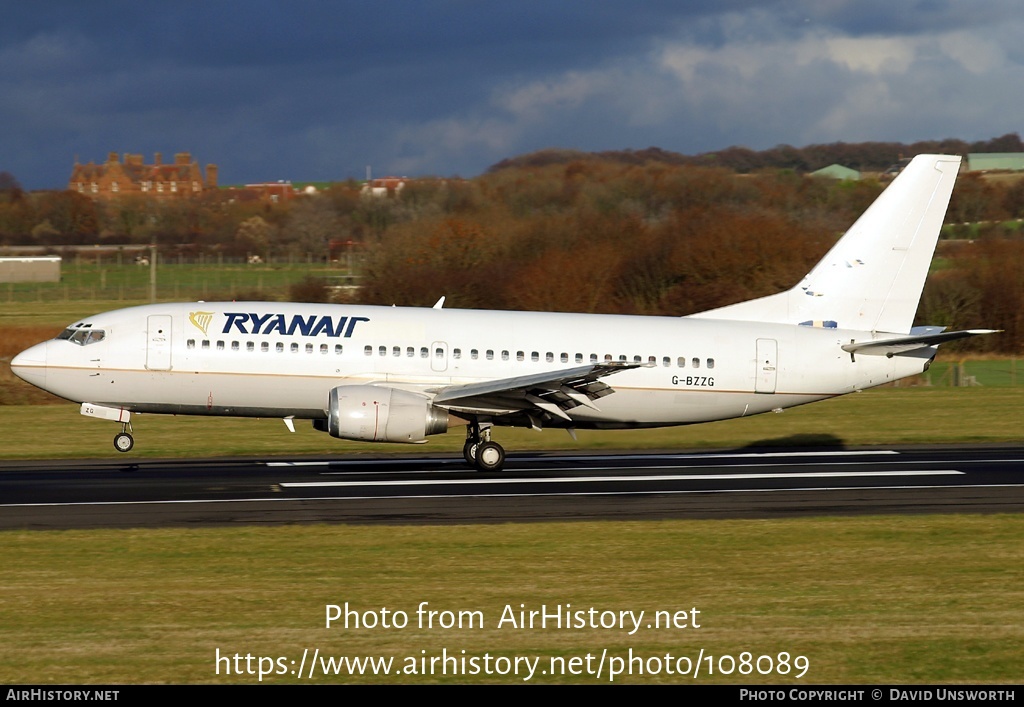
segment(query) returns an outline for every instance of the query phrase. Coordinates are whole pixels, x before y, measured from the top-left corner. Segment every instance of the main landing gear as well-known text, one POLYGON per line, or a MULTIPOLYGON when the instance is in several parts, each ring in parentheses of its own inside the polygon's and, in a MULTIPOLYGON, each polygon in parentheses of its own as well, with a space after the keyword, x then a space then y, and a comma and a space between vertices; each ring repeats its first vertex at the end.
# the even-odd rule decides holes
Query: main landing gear
POLYGON ((463 451, 464 458, 468 464, 483 472, 496 472, 502 469, 505 459, 505 451, 501 445, 491 440, 491 423, 471 423, 467 428, 467 436, 463 451))
POLYGON ((130 423, 123 423, 121 432, 115 435, 113 442, 115 449, 120 452, 125 453, 130 452, 134 445, 134 438, 130 432, 131 428, 130 423))

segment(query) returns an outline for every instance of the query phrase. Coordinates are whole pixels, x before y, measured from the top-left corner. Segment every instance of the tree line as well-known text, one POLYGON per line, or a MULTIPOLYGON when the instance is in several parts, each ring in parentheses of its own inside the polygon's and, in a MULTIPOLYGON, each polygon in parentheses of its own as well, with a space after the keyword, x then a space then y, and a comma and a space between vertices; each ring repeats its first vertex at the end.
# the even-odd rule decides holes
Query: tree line
POLYGON ((990 139, 972 142, 957 139, 929 140, 910 143, 882 142, 843 143, 839 142, 798 147, 783 145, 759 151, 740 146, 694 155, 686 155, 653 147, 642 150, 624 150, 590 153, 561 149, 547 149, 503 160, 488 169, 492 172, 510 168, 539 167, 588 159, 634 164, 660 163, 673 165, 720 166, 743 174, 768 169, 789 169, 805 172, 811 172, 833 164, 840 164, 859 171, 882 172, 905 158, 920 154, 951 154, 1024 152, 1024 143, 1016 132, 990 139))
MULTIPOLYGON (((431 305, 441 295, 447 296, 447 306, 664 315, 684 315, 776 292, 794 286, 885 187, 877 180, 842 182, 777 171, 740 176, 726 169, 655 164, 637 166, 594 160, 536 167, 502 169, 473 181, 472 194, 458 209, 438 209, 413 220, 396 222, 367 250, 361 299, 368 303, 431 305)), ((1018 222, 1004 222, 1019 186, 986 182, 972 175, 962 175, 949 210, 950 219, 918 313, 920 322, 958 328, 1004 328, 1003 335, 974 339, 961 345, 975 351, 1014 353, 1024 352, 1024 235, 1018 222), (995 215, 990 223, 961 226, 961 218, 995 215)))
MULTIPOLYGON (((852 182, 813 178, 792 169, 762 169, 746 174, 726 167, 649 161, 635 162, 589 156, 578 159, 502 166, 473 179, 411 179, 397 197, 362 197, 358 184, 342 182, 320 193, 276 204, 236 199, 224 190, 198 199, 161 202, 134 196, 101 203, 71 191, 25 193, 11 176, 0 175, 0 244, 58 246, 79 243, 159 243, 161 249, 264 255, 293 253, 336 258, 345 244, 358 243, 362 256, 360 302, 429 306, 444 294, 450 307, 683 315, 783 290, 795 284, 885 187, 876 177, 852 182)), ((960 328, 985 327, 1005 329, 1004 335, 976 338, 962 345, 996 353, 1024 353, 1024 240, 1018 219, 1024 218, 1024 180, 964 173, 959 177, 948 212, 946 228, 919 312, 920 322, 960 328)), ((306 287, 292 297, 317 297, 324 288, 306 287)))

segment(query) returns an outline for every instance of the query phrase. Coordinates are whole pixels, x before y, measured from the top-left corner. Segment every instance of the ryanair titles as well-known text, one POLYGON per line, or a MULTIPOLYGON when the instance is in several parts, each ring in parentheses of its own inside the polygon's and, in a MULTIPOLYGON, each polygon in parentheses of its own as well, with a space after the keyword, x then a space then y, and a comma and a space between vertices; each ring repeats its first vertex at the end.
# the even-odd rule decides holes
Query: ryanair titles
POLYGON ((226 321, 222 333, 227 334, 233 332, 252 335, 276 333, 287 336, 299 335, 311 337, 322 336, 351 338, 358 323, 371 321, 366 317, 335 317, 327 315, 288 315, 277 313, 268 313, 264 314, 237 312, 225 312, 226 321))

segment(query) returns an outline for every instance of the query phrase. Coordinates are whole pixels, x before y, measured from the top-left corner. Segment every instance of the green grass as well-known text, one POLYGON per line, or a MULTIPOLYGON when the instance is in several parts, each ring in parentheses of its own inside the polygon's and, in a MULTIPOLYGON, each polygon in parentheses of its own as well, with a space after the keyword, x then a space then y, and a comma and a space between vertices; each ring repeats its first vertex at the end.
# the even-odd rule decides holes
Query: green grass
MULTIPOLYGON (((312 526, 275 528, 13 532, 0 533, 0 683, 256 683, 257 676, 216 675, 215 655, 283 656, 298 663, 305 648, 326 655, 413 657, 453 654, 538 657, 598 655, 681 656, 791 653, 808 657, 806 677, 702 674, 697 682, 800 684, 847 683, 1007 683, 1020 681, 1024 641, 1024 516, 956 516, 839 519, 628 522, 427 527, 312 526), (496 628, 506 604, 518 611, 522 603, 527 610, 570 604, 576 610, 699 611, 700 629, 642 629, 634 635, 615 629, 496 628), (407 629, 325 627, 325 606, 348 604, 362 612, 405 611, 410 617, 407 629), (418 628, 415 611, 421 601, 434 610, 483 612, 484 628, 418 628)), ((385 677, 316 677, 314 683, 522 682, 513 676, 393 676, 385 677)), ((619 677, 619 683, 695 682, 663 674, 619 677)), ((536 676, 534 682, 606 683, 591 676, 536 676)), ((264 680, 292 684, 300 680, 285 674, 264 680)))
POLYGON ((949 386, 961 379, 967 385, 993 387, 1024 386, 1024 362, 1017 359, 985 359, 971 360, 961 361, 940 361, 933 363, 929 371, 918 378, 918 383, 936 386, 949 386))

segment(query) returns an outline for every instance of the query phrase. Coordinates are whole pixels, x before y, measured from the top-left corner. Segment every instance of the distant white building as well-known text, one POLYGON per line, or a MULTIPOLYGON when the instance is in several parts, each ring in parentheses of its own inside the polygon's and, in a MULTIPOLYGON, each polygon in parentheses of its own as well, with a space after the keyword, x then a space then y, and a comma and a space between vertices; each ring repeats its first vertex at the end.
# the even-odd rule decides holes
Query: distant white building
POLYGON ((365 196, 383 197, 394 196, 398 196, 408 180, 408 177, 384 177, 370 180, 362 187, 361 194, 365 196))
POLYGON ((61 258, 56 256, 47 256, 45 257, 6 257, 0 258, 0 283, 33 282, 59 282, 61 274, 61 258))
POLYGON ((968 158, 968 171, 993 171, 997 170, 1018 171, 1024 171, 1024 153, 969 153, 968 158))

